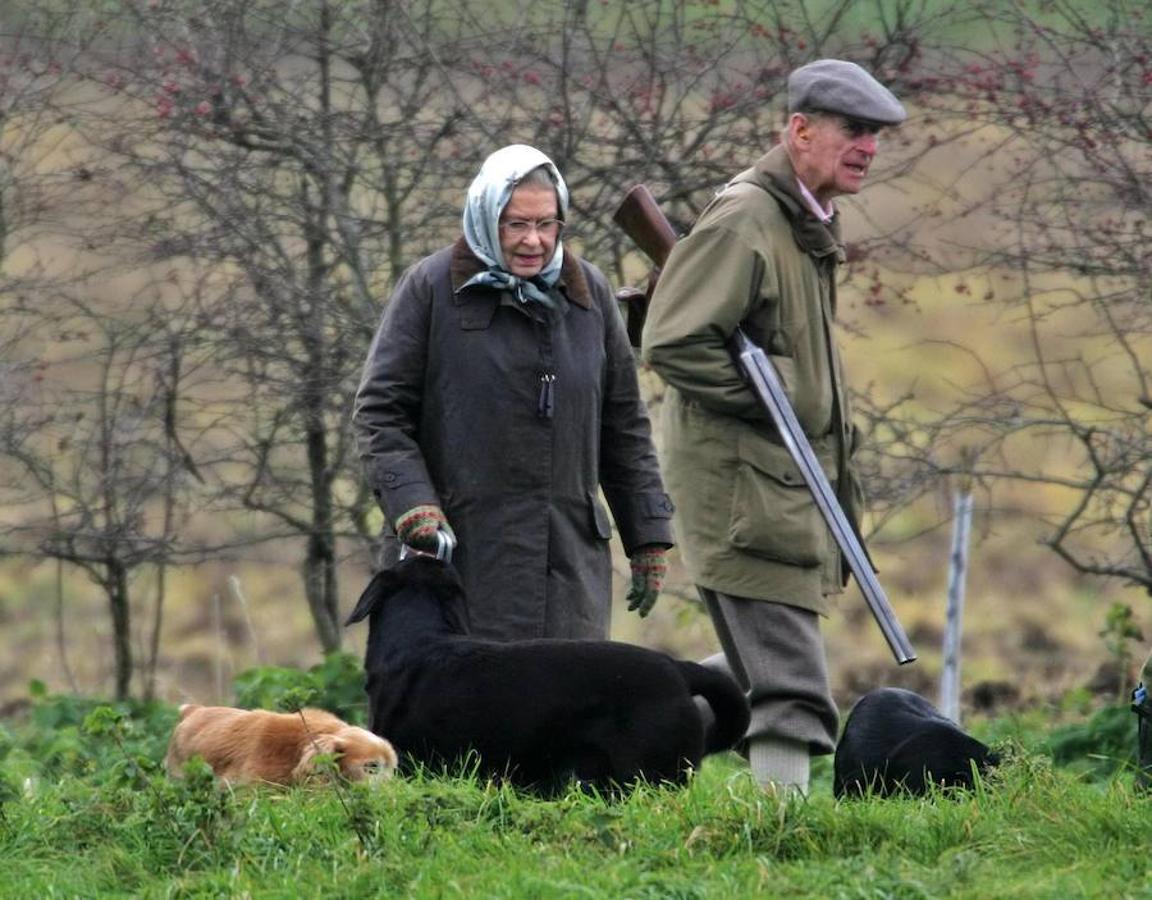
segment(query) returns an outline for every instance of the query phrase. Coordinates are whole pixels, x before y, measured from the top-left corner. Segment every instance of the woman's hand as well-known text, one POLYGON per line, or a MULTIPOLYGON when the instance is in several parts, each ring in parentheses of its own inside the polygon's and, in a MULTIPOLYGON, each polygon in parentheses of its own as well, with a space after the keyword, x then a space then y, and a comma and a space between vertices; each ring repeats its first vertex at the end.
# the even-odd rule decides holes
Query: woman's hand
POLYGON ((395 530, 399 541, 415 550, 435 554, 439 548, 438 533, 441 529, 452 535, 452 531, 440 507, 430 504, 413 507, 397 518, 395 525, 395 530))
POLYGON ((667 569, 666 549, 658 545, 645 545, 635 549, 630 559, 632 574, 632 586, 626 598, 629 611, 635 611, 643 618, 651 611, 662 588, 667 569))

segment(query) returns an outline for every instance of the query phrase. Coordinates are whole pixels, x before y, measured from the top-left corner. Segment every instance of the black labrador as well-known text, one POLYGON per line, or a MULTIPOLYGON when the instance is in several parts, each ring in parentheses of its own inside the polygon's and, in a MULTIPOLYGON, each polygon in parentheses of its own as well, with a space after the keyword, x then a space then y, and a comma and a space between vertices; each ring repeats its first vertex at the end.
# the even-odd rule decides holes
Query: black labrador
POLYGON ((462 624, 463 593, 459 577, 449 563, 419 554, 375 575, 345 624, 370 618, 365 663, 371 729, 393 743, 409 772, 416 763, 438 770, 456 770, 473 763, 478 773, 550 797, 562 791, 571 779, 609 794, 642 780, 681 784, 706 754, 730 748, 743 736, 750 719, 745 695, 731 677, 692 662, 677 660, 654 650, 617 642, 540 639, 506 643, 470 638, 462 624), (704 696, 718 720, 707 732, 693 696, 704 696))
POLYGON ((835 797, 871 794, 884 797, 901 791, 920 796, 928 793, 932 785, 969 788, 973 786, 973 770, 983 773, 999 763, 999 756, 983 743, 964 732, 953 722, 939 713, 929 701, 914 692, 895 688, 881 688, 865 694, 851 709, 835 753, 833 790, 835 797))

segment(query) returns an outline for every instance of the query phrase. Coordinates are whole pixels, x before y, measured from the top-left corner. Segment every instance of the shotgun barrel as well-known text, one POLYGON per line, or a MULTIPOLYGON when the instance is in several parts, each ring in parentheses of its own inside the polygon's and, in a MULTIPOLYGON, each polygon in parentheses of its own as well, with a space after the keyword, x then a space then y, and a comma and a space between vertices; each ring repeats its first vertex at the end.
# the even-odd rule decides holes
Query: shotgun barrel
MULTIPOLYGON (((776 428, 811 493, 819 511, 842 553, 897 663, 902 665, 916 660, 916 654, 880 583, 855 526, 844 512, 792 408, 778 374, 764 351, 737 328, 732 338, 730 348, 735 362, 776 428)), ((645 185, 639 185, 628 191, 613 219, 657 266, 663 266, 677 239, 676 233, 645 185)))

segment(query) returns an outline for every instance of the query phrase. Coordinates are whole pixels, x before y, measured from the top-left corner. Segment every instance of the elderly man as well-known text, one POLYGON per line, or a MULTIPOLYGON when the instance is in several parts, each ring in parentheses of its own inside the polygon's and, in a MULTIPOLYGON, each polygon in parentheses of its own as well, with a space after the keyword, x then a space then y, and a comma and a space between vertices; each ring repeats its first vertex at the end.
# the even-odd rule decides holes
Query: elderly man
POLYGON ((859 192, 876 155, 881 128, 901 123, 907 115, 896 97, 857 64, 829 58, 796 69, 788 79, 788 124, 782 143, 726 185, 672 252, 655 291, 643 335, 642 355, 668 384, 663 414, 663 470, 677 510, 675 522, 683 557, 712 619, 724 652, 713 661, 728 666, 749 692, 753 712, 746 745, 754 778, 767 789, 807 793, 810 756, 833 752, 839 717, 829 689, 819 615, 828 612, 828 595, 842 590, 844 565, 794 462, 734 364, 727 343, 738 326, 766 350, 786 387, 797 416, 849 515, 859 516, 860 495, 850 464, 853 440, 845 377, 833 334, 837 265, 843 258, 835 196, 859 192))

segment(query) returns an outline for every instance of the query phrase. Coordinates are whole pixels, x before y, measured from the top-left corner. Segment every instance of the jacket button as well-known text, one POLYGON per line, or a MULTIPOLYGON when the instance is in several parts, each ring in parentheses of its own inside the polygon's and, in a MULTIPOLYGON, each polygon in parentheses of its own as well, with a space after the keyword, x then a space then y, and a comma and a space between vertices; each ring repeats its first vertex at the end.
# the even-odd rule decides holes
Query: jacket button
POLYGON ((396 473, 392 472, 388 472, 384 474, 383 479, 386 483, 391 483, 396 481, 397 477, 396 473))

